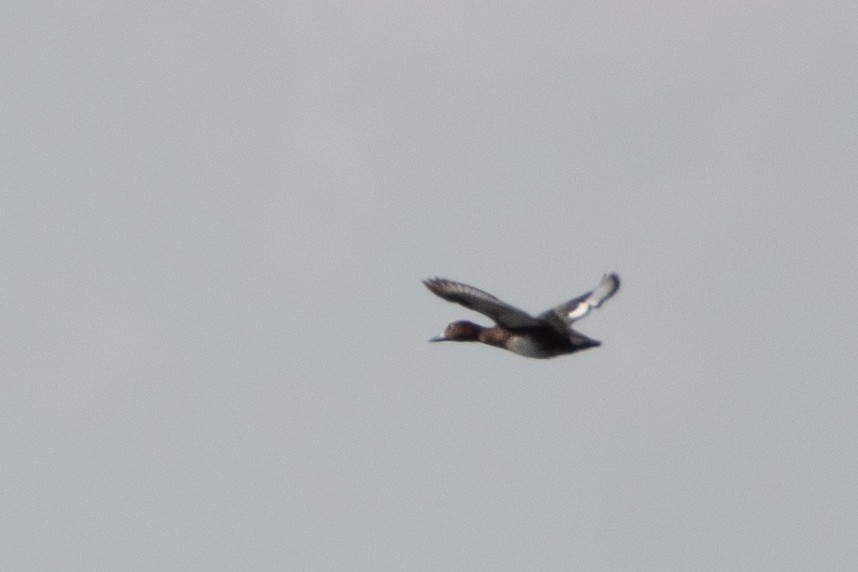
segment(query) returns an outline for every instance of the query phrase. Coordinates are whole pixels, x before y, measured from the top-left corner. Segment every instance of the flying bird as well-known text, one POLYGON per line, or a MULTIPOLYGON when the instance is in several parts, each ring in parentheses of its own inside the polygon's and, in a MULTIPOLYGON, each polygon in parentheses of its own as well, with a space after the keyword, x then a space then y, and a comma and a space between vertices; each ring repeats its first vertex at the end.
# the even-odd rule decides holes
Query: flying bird
POLYGON ((618 274, 605 274, 599 284, 593 290, 534 317, 475 287, 441 278, 428 279, 423 282, 431 292, 448 301, 456 303, 487 316, 495 322, 494 327, 484 327, 469 321, 457 321, 449 324, 440 336, 432 338, 430 342, 449 341, 474 341, 505 349, 526 357, 539 358, 550 358, 601 345, 600 341, 585 336, 572 328, 573 323, 583 318, 618 291, 620 284, 618 274))

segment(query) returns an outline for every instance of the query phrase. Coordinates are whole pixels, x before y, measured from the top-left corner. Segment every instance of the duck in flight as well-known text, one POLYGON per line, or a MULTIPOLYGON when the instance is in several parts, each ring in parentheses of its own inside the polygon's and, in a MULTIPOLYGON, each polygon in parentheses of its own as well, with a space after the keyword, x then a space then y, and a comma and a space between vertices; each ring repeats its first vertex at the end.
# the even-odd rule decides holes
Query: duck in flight
POLYGON ((457 303, 491 318, 496 324, 492 327, 484 327, 469 321, 457 321, 449 324, 443 333, 429 341, 474 341, 505 349, 526 357, 547 358, 573 353, 577 351, 601 345, 600 341, 592 339, 574 330, 571 324, 583 318, 618 291, 620 284, 618 274, 605 274, 600 282, 593 290, 534 317, 475 287, 441 278, 428 279, 423 282, 431 292, 448 301, 457 303))

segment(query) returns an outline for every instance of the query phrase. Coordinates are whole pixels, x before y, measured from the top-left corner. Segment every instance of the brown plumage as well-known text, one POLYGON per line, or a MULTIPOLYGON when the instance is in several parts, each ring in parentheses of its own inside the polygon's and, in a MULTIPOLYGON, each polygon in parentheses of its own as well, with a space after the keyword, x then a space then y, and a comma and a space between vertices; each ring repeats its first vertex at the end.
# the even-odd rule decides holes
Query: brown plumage
POLYGON ((468 321, 459 321, 449 324, 443 334, 429 341, 475 341, 509 350, 527 357, 548 358, 598 346, 602 343, 574 330, 571 326, 616 293, 620 284, 619 277, 614 273, 604 276, 599 285, 593 290, 534 317, 475 287, 441 278, 425 279, 424 283, 430 291, 442 298, 483 314, 492 319, 497 325, 487 328, 468 321))

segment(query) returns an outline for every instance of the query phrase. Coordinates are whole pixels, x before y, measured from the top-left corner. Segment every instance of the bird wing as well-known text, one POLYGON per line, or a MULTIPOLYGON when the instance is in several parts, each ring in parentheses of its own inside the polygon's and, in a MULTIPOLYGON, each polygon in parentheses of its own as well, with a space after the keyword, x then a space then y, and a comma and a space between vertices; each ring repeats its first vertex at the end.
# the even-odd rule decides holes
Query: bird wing
POLYGON ((513 328, 535 327, 540 325, 540 320, 531 316, 522 310, 518 309, 483 291, 468 285, 441 278, 425 279, 424 283, 431 292, 448 301, 457 303, 465 307, 483 314, 502 326, 513 328))
POLYGON ((594 308, 598 308, 603 302, 615 294, 621 284, 617 274, 605 274, 597 287, 593 290, 558 306, 544 313, 538 317, 552 321, 559 319, 568 327, 574 322, 583 318, 594 308))

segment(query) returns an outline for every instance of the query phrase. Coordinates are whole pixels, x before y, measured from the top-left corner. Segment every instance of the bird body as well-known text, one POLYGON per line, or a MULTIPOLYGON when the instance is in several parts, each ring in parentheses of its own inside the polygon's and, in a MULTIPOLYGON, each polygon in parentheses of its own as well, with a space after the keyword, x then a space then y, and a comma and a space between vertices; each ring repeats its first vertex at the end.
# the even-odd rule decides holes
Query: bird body
POLYGON ((486 315, 495 322, 495 326, 487 328, 468 321, 459 321, 449 324, 443 333, 429 341, 475 341, 509 350, 523 356, 535 358, 548 358, 571 353, 602 344, 574 330, 572 324, 586 316, 593 308, 597 308, 619 289, 620 281, 618 276, 612 273, 604 276, 598 286, 593 290, 534 317, 475 287, 441 278, 430 279, 423 281, 428 289, 440 297, 486 315))

